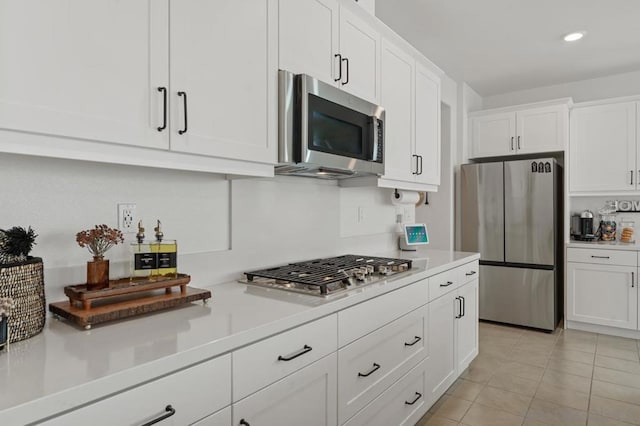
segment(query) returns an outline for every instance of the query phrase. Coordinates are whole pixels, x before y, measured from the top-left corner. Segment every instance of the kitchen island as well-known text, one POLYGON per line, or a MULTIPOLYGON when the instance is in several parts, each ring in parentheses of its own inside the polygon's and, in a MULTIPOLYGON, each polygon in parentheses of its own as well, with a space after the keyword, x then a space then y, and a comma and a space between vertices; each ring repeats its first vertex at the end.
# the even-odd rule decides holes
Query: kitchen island
MULTIPOLYGON (((219 284, 193 281, 192 286, 210 288, 214 296, 207 305, 195 304, 138 318, 98 326, 86 332, 60 320, 49 318, 44 332, 30 339, 10 345, 0 356, 0 416, 2 424, 17 425, 33 423, 72 424, 91 415, 91 423, 106 424, 148 404, 159 407, 135 421, 142 423, 175 410, 174 424, 190 424, 200 419, 206 424, 230 424, 232 403, 234 424, 246 401, 321 362, 329 366, 325 392, 342 394, 341 383, 336 384, 336 370, 341 368, 341 354, 364 338, 400 327, 404 322, 418 325, 424 334, 412 336, 402 347, 422 349, 413 358, 399 361, 398 366, 366 390, 367 396, 352 406, 323 408, 331 424, 353 422, 400 380, 399 376, 424 365, 443 368, 442 380, 426 384, 421 395, 420 409, 411 414, 419 418, 477 354, 477 254, 434 250, 422 250, 418 252, 395 252, 382 255, 414 259, 414 268, 392 278, 327 299, 323 298, 254 287, 234 282, 219 284), (286 359, 271 372, 237 371, 236 366, 246 358, 248 370, 270 351, 269 341, 281 344, 282 358, 298 358, 290 363, 286 359), (185 411, 178 402, 183 385, 193 393, 204 395, 200 404, 197 397, 185 411), (288 340, 295 344, 298 337, 312 339, 318 334, 318 344, 300 345, 301 353, 286 350, 288 340), (171 385, 161 400, 154 400, 153 385, 164 381, 171 385), (465 339, 444 348, 432 339, 465 339), (455 321, 464 317, 472 322, 462 333, 455 321), (473 295, 463 307, 462 288, 472 288, 473 295), (438 322, 453 334, 436 335, 438 322), (130 393, 132 397, 124 400, 132 407, 119 402, 118 397, 130 393), (465 347, 466 353, 460 356, 454 350, 465 347), (246 357, 253 353, 258 355, 256 362, 246 357), (121 411, 107 412, 110 404, 121 411), (199 378, 213 377, 211 384, 199 378), (438 312, 444 312, 444 317, 431 317, 438 312), (313 357, 322 358, 307 366, 313 357), (200 388, 208 383, 212 390, 200 388)), ((374 372, 364 371, 363 375, 375 377, 374 372)))

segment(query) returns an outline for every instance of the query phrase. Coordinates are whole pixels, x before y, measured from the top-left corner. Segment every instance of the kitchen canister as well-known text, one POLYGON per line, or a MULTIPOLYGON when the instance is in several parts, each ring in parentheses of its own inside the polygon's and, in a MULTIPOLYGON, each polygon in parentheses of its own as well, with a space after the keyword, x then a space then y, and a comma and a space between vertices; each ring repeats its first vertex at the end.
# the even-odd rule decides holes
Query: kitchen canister
POLYGON ((44 285, 43 263, 41 258, 31 257, 22 262, 13 264, 0 264, 0 298, 9 298, 13 300, 14 307, 8 318, 8 342, 12 343, 29 338, 41 332, 44 327, 46 319, 46 307, 44 285))
POLYGON ((623 218, 620 223, 620 242, 627 243, 635 243, 635 235, 634 231, 635 225, 634 221, 627 218, 623 218))

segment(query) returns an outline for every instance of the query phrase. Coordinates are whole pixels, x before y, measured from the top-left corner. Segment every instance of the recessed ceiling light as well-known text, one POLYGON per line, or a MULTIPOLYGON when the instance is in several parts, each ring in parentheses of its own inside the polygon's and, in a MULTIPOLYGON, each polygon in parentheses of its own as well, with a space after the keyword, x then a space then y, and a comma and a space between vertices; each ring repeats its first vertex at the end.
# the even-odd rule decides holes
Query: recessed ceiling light
POLYGON ((564 40, 568 42, 576 41, 579 40, 584 37, 584 36, 586 32, 582 31, 578 31, 580 32, 573 32, 568 34, 564 36, 564 40))

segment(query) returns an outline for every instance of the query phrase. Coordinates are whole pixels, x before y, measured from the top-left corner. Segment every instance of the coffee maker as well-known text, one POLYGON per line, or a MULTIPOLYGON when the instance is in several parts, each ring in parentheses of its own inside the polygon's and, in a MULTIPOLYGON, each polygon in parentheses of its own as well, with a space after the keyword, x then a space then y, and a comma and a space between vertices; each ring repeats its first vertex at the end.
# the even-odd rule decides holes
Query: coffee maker
POLYGON ((585 241, 591 241, 597 238, 594 234, 594 216, 592 212, 588 210, 586 210, 579 214, 572 215, 571 222, 571 235, 574 240, 585 241))

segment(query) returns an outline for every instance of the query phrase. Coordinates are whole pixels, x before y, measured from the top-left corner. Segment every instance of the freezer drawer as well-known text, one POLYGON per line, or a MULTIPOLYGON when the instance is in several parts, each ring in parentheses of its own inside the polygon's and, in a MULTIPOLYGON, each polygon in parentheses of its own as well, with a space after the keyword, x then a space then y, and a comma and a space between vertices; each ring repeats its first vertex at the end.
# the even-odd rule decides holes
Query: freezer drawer
POLYGON ((555 299, 555 270, 547 270, 480 265, 479 297, 479 319, 488 320, 549 330, 553 330, 556 326, 555 299))

